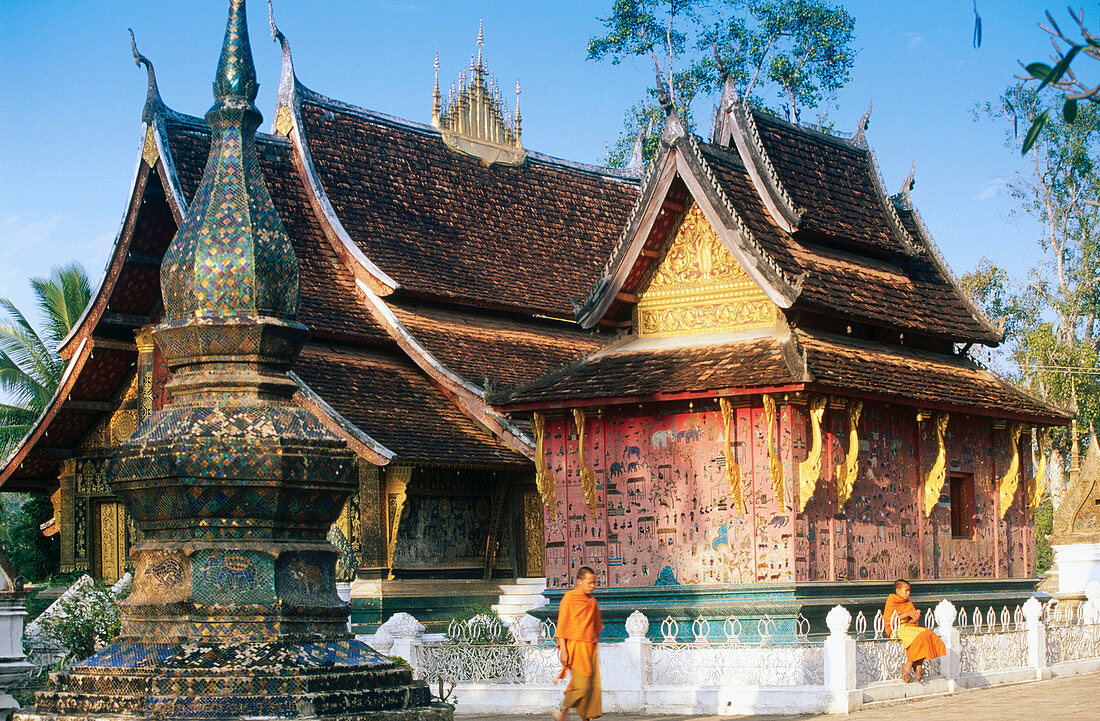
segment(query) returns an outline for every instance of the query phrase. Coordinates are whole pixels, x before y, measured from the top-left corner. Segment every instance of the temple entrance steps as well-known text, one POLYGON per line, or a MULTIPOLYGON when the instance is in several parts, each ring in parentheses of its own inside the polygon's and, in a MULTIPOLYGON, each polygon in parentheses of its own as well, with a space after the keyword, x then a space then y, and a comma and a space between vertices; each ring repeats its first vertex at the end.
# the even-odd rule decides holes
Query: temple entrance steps
POLYGON ((531 578, 517 578, 514 583, 505 583, 500 585, 501 592, 497 603, 491 607, 503 618, 515 617, 547 605, 548 599, 542 594, 547 586, 545 578, 539 577, 531 578))

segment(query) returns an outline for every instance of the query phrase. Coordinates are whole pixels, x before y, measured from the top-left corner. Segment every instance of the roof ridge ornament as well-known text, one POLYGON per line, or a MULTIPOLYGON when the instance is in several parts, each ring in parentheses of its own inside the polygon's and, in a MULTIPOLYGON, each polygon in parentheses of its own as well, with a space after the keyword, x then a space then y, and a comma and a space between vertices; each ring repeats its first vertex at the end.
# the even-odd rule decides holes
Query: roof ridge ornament
POLYGON ((647 122, 644 129, 640 130, 635 139, 632 149, 631 157, 625 169, 630 174, 636 177, 641 177, 644 173, 645 164, 644 155, 644 147, 646 141, 652 133, 652 119, 647 122))
POLYGON ((901 187, 896 195, 892 196, 892 200, 895 206, 901 210, 912 211, 913 207, 911 196, 911 192, 915 185, 915 159, 914 159, 908 176, 903 182, 901 187))
POLYGON ((687 135, 675 104, 672 100, 669 90, 661 74, 660 67, 655 61, 657 88, 657 97, 661 108, 665 114, 665 124, 661 139, 672 145, 678 139, 683 138, 687 135))
POLYGON ((464 71, 460 72, 457 86, 453 85, 444 102, 441 97, 438 84, 438 55, 434 64, 436 76, 431 124, 440 130, 444 143, 456 151, 478 158, 487 166, 494 164, 519 165, 525 162, 527 155, 522 145, 519 105, 520 86, 517 78, 515 113, 509 114, 494 76, 487 72, 483 58, 484 35, 483 25, 479 24, 476 58, 471 54, 469 75, 464 71))
POLYGON ((272 39, 280 44, 282 56, 281 71, 277 97, 277 113, 272 126, 274 134, 288 137, 293 127, 293 111, 295 92, 297 81, 289 41, 276 25, 274 17, 272 0, 268 0, 269 22, 272 39))
POLYGON ((132 29, 128 29, 131 40, 131 48, 136 65, 145 67, 147 74, 147 96, 142 117, 144 123, 151 125, 158 110, 164 106, 159 90, 152 62, 138 50, 134 33, 132 29))
POLYGON ((867 110, 857 123, 857 128, 851 140, 852 143, 858 147, 866 149, 869 147, 866 137, 866 133, 873 106, 873 100, 869 102, 867 110))

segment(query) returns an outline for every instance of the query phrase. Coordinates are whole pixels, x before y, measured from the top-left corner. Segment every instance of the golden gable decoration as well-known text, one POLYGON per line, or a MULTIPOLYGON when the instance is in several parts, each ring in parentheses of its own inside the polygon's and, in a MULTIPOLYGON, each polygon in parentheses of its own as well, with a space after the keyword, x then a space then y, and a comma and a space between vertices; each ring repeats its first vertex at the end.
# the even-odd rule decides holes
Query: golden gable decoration
POLYGON ((718 237, 698 206, 693 204, 655 269, 650 273, 635 309, 635 326, 640 337, 662 337, 770 327, 777 323, 778 309, 748 275, 718 237))

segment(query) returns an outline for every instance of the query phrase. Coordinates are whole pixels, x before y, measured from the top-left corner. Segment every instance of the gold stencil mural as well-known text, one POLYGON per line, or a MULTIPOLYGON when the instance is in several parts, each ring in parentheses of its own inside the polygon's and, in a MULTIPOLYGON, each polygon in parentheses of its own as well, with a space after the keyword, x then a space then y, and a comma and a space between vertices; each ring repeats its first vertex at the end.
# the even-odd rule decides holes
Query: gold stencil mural
POLYGON ((660 262, 642 283, 634 319, 638 335, 644 337, 671 336, 773 326, 777 321, 778 309, 748 275, 718 237, 696 204, 688 212, 675 237, 667 246, 660 262))

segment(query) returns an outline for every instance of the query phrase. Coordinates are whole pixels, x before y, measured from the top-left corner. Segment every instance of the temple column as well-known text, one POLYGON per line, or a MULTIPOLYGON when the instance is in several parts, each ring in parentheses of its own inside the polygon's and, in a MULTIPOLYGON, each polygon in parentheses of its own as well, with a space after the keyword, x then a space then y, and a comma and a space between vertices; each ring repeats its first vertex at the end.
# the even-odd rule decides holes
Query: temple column
POLYGON ((352 520, 360 525, 358 552, 358 578, 381 578, 387 569, 388 559, 388 535, 383 524, 383 503, 380 468, 360 459, 359 464, 359 518, 352 520))
POLYGON ((76 523, 75 501, 76 463, 74 459, 66 459, 61 462, 59 478, 59 486, 58 521, 61 525, 60 532, 60 572, 70 572, 76 570, 75 561, 76 534, 77 530, 76 523))
POLYGON ((394 552, 396 548, 397 536, 404 507, 407 497, 407 491, 413 470, 413 466, 393 466, 385 468, 384 477, 387 527, 386 564, 389 578, 393 579, 394 552))

